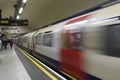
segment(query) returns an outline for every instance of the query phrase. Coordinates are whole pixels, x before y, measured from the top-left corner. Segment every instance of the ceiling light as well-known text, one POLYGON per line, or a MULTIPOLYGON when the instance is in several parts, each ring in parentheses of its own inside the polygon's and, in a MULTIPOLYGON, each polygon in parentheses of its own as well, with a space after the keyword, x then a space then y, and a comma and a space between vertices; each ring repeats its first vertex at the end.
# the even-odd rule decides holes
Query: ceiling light
POLYGON ((24 8, 20 8, 19 13, 20 15, 22 13, 23 9, 24 8))
POLYGON ((21 17, 18 15, 17 18, 18 19, 21 17))
POLYGON ((28 0, 23 0, 23 3, 26 3, 27 1, 28 0))

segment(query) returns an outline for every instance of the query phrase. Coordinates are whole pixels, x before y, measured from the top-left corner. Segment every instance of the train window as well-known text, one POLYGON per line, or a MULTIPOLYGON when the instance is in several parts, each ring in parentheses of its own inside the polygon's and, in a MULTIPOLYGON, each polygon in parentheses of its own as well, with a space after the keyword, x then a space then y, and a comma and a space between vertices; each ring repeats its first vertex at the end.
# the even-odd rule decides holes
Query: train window
POLYGON ((21 38, 18 38, 17 41, 17 42, 20 46, 22 43, 21 38))
POLYGON ((101 27, 95 27, 97 28, 93 27, 95 28, 88 28, 84 30, 83 35, 83 44, 84 48, 91 49, 96 49, 99 50, 97 49, 102 50, 104 49, 104 39, 105 33, 104 35, 105 31, 105 28, 101 27))
POLYGON ((23 42, 26 43, 25 37, 23 37, 23 42))
POLYGON ((43 39, 44 46, 47 46, 52 47, 53 42, 52 44, 53 36, 53 34, 51 33, 45 33, 43 38, 44 40, 43 39))
POLYGON ((38 45, 42 45, 42 36, 40 32, 36 37, 36 44, 38 45))
POLYGON ((25 37, 23 37, 23 42, 26 43, 27 43, 27 36, 25 37))
POLYGON ((116 57, 120 57, 120 24, 116 24, 112 25, 106 26, 107 27, 106 30, 106 51, 107 55, 116 57))
POLYGON ((65 34, 65 45, 67 49, 75 50, 80 51, 78 50, 82 50, 81 42, 81 38, 82 36, 81 32, 72 30, 71 32, 71 30, 67 30, 65 34))

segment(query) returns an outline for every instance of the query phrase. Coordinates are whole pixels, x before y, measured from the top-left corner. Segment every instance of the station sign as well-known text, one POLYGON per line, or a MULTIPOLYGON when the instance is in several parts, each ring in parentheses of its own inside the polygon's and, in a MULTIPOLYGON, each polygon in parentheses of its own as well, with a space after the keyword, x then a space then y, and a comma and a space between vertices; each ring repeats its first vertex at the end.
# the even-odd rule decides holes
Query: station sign
POLYGON ((8 19, 1 19, 0 22, 0 26, 5 26, 3 25, 7 26, 11 24, 10 23, 8 19))
POLYGON ((0 22, 0 26, 28 26, 28 19, 17 19, 19 20, 15 19, 1 19, 0 22))

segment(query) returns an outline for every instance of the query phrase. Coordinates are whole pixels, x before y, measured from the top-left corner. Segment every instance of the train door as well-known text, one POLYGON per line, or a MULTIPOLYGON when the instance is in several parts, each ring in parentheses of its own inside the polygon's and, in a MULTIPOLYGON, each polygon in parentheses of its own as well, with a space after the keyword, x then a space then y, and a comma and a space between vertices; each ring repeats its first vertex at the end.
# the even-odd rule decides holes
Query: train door
POLYGON ((62 40, 62 45, 63 43, 61 50, 61 69, 65 72, 71 75, 79 80, 85 80, 84 71, 83 67, 84 63, 83 60, 84 62, 84 56, 82 44, 82 29, 85 27, 92 15, 90 14, 91 15, 81 16, 83 17, 78 17, 67 22, 65 26, 63 27, 62 40))
POLYGON ((35 32, 32 37, 33 45, 33 52, 35 53, 36 52, 35 48, 35 44, 36 34, 35 36, 36 32, 35 32))
POLYGON ((63 42, 62 40, 63 44, 63 48, 61 50, 61 62, 62 60, 61 65, 61 69, 66 72, 70 74, 71 75, 72 75, 77 78, 80 79, 80 76, 83 76, 82 71, 83 67, 82 62, 83 64, 83 55, 81 42, 82 40, 82 32, 81 32, 78 30, 65 30, 63 34, 63 42))

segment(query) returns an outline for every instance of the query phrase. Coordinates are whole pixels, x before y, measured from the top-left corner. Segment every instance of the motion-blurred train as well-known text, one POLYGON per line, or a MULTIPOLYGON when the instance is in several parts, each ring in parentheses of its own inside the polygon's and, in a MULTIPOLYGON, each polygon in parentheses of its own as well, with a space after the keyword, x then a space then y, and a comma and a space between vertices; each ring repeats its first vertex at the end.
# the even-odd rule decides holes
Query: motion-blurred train
POLYGON ((53 25, 49 25, 48 27, 29 33, 17 38, 15 40, 17 44, 18 45, 31 52, 31 54, 38 58, 48 65, 55 69, 73 76, 74 77, 78 80, 120 80, 120 4, 118 0, 117 1, 117 3, 110 3, 102 6, 101 9, 98 9, 88 13, 60 22, 53 25))

